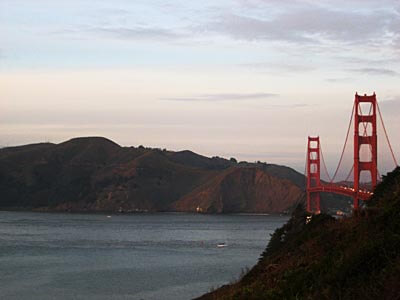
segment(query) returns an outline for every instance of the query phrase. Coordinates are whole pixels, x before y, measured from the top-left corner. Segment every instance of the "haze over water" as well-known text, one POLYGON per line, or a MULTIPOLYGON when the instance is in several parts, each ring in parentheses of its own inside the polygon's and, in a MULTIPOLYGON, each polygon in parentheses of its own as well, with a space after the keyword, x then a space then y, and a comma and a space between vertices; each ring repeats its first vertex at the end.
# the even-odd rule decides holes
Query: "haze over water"
POLYGON ((238 277, 242 269, 253 266, 266 246, 271 233, 288 219, 287 217, 258 215, 208 215, 186 214, 145 214, 123 215, 104 215, 15 212, 0 212, 0 299, 181 299, 191 299, 238 277), (217 248, 217 244, 223 242, 228 245, 224 248, 217 248))

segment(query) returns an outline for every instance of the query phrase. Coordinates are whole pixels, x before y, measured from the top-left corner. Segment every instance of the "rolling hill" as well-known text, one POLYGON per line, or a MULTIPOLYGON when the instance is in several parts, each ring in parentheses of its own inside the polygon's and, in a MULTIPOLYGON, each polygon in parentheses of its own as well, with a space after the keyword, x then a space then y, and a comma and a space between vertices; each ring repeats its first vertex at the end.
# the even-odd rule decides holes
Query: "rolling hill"
POLYGON ((189 151, 177 152, 140 147, 122 147, 107 139, 100 137, 74 138, 61 144, 43 143, 0 149, 0 188, 1 192, 0 207, 4 209, 25 209, 62 211, 198 211, 217 213, 228 212, 281 212, 293 206, 302 196, 301 187, 285 175, 288 168, 263 164, 238 163, 218 157, 208 158, 189 151), (269 173, 268 168, 274 168, 273 172, 269 173), (278 169, 282 169, 282 176, 279 175, 278 169))
MULTIPOLYGON (((121 211, 125 212, 142 211, 170 211, 218 213, 274 213, 286 211, 294 206, 303 196, 304 176, 292 169, 284 166, 262 163, 237 162, 218 157, 208 158, 187 150, 178 152, 142 147, 122 147, 106 138, 98 137, 73 138, 60 144, 42 143, 0 149, 0 209, 26 209, 56 211, 121 211)), ((329 203, 330 196, 325 196, 323 204, 329 203)), ((338 201, 335 197, 335 204, 346 203, 338 201)))

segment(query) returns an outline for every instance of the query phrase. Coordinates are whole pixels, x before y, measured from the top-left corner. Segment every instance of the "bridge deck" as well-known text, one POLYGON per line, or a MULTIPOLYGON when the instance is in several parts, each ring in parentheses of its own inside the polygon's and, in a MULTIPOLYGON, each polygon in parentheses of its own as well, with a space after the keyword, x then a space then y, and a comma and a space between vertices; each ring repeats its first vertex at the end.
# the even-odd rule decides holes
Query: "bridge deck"
POLYGON ((317 187, 313 187, 308 190, 310 192, 325 192, 339 194, 351 197, 353 197, 357 196, 359 199, 364 201, 369 199, 373 194, 372 192, 365 190, 358 190, 358 192, 354 190, 354 188, 344 186, 332 185, 322 185, 317 187))

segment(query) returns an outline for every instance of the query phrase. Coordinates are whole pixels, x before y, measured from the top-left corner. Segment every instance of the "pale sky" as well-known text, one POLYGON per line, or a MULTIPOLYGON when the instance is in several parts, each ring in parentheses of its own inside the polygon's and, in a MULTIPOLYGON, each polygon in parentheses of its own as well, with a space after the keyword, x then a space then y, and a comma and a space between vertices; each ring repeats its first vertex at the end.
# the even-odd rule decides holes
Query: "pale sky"
MULTIPOLYGON (((400 1, 338 0, 332 1, 224 0, 220 1, 102 0, 0 0, 0 145, 7 146, 46 141, 59 142, 78 136, 105 136, 124 146, 141 145, 178 150, 189 149, 207 156, 235 157, 239 160, 263 161, 291 166, 303 173, 307 135, 320 135, 329 171, 333 172, 342 148, 356 90, 361 94, 376 92, 396 156, 400 155, 400 1)), ((382 145, 379 152, 387 159, 387 147, 382 145)))

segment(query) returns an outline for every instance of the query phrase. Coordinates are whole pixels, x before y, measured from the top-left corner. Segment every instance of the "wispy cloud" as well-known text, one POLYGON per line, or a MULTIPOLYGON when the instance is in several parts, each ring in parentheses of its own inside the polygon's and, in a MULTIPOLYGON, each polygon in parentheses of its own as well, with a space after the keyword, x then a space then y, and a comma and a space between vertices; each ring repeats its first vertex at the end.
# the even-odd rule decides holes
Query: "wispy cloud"
POLYGON ((139 26, 135 27, 98 27, 90 29, 90 32, 102 36, 120 39, 129 40, 156 40, 161 41, 177 39, 182 38, 188 36, 185 34, 171 29, 152 27, 148 27, 139 26))
POLYGON ((358 56, 353 56, 338 56, 333 58, 335 59, 341 63, 344 63, 352 65, 366 65, 366 64, 370 65, 379 66, 396 63, 400 60, 397 57, 393 56, 388 56, 376 58, 376 57, 372 58, 363 56, 364 57, 358 56))
POLYGON ((131 11, 127 9, 123 9, 119 7, 107 7, 109 8, 105 8, 101 9, 98 11, 100 15, 104 17, 105 16, 113 15, 122 16, 127 16, 132 14, 132 12, 131 11))
POLYGON ((345 78, 328 78, 324 80, 331 83, 344 83, 348 82, 351 83, 353 79, 348 77, 343 77, 345 78))
POLYGON ((339 41, 350 43, 361 41, 365 43, 375 43, 383 37, 387 38, 389 35, 398 36, 398 31, 394 25, 397 24, 399 17, 395 12, 386 10, 378 10, 365 12, 360 10, 343 10, 330 8, 326 6, 312 5, 305 3, 297 7, 293 7, 289 10, 273 14, 268 9, 263 13, 258 12, 257 16, 240 14, 231 14, 221 15, 218 21, 210 23, 207 27, 209 31, 228 35, 235 39, 245 40, 284 41, 292 43, 318 43, 326 40, 339 41))
POLYGON ((376 75, 380 76, 384 75, 385 76, 399 76, 400 74, 397 72, 396 71, 384 68, 363 68, 359 69, 351 69, 350 71, 362 74, 372 75, 376 75))
MULTIPOLYGON (((201 19, 197 19, 195 15, 189 20, 182 21, 182 16, 174 10, 170 10, 171 15, 175 15, 175 21, 172 27, 165 26, 161 23, 156 23, 152 20, 136 18, 133 10, 110 8, 107 16, 124 16, 123 20, 111 18, 108 22, 97 22, 98 26, 92 28, 90 32, 106 37, 113 37, 121 39, 141 39, 165 41, 167 39, 185 38, 189 39, 195 35, 209 38, 210 33, 227 36, 235 40, 256 41, 270 41, 287 42, 295 44, 310 44, 319 45, 327 41, 344 42, 348 44, 363 42, 363 46, 369 44, 378 45, 382 39, 392 40, 394 45, 399 36, 398 27, 400 23, 400 15, 393 9, 369 9, 365 10, 343 9, 326 5, 313 4, 309 1, 296 1, 291 5, 277 1, 252 1, 258 5, 253 6, 247 1, 242 1, 242 10, 229 10, 223 6, 216 6, 213 12, 202 11, 206 15, 201 19)), ((192 14, 191 10, 187 8, 186 14, 192 14)), ((88 28, 81 28, 84 33, 88 28)), ((154 9, 150 10, 154 13, 154 9)))
POLYGON ((313 42, 311 38, 300 34, 298 32, 291 30, 287 30, 279 28, 282 24, 277 20, 270 20, 258 19, 253 17, 231 14, 221 16, 219 21, 213 22, 207 25, 207 30, 211 32, 227 35, 235 39, 251 41, 273 40, 294 42, 299 43, 313 42))
POLYGON ((255 62, 251 63, 246 63, 240 64, 237 66, 253 70, 262 72, 281 73, 299 73, 308 72, 312 71, 316 69, 314 66, 308 65, 293 64, 287 63, 258 62, 255 62))
POLYGON ((276 97, 280 96, 278 94, 270 93, 223 93, 221 94, 205 94, 196 96, 186 97, 181 97, 163 98, 160 100, 175 101, 184 101, 203 102, 207 102, 230 101, 244 101, 258 99, 262 100, 276 97))

